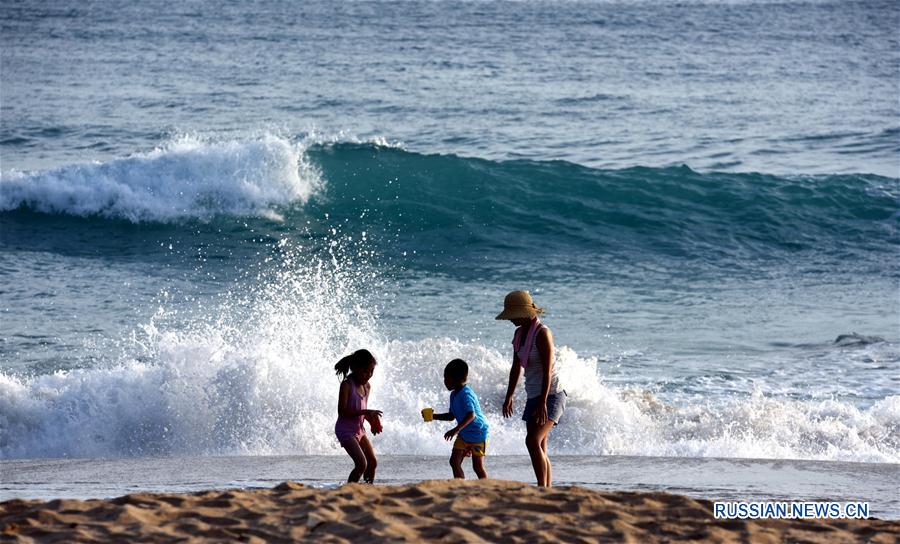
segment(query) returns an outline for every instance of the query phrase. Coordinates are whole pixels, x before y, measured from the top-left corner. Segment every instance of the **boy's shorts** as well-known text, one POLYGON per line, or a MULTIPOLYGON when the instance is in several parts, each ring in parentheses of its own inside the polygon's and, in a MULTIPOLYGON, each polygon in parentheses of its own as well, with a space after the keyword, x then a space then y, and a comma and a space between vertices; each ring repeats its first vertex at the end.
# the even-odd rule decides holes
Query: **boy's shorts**
POLYGON ((487 440, 481 442, 471 443, 463 440, 457 436, 457 437, 453 445, 453 449, 465 450, 465 457, 473 456, 478 457, 484 457, 486 453, 487 440))

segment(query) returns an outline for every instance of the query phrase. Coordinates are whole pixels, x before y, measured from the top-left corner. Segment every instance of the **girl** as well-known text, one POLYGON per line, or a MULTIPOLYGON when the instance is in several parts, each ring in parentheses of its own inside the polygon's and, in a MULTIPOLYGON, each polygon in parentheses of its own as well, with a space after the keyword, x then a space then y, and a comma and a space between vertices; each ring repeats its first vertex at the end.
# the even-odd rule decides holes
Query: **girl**
POLYGON ((549 329, 542 324, 538 317, 544 310, 536 306, 528 291, 512 291, 505 298, 503 311, 497 316, 496 320, 510 320, 517 328, 513 340, 514 352, 507 393, 503 408, 503 417, 510 417, 513 412, 513 397, 520 375, 524 369, 527 399, 522 418, 526 423, 526 444, 536 477, 538 486, 550 487, 552 480, 552 467, 547 452, 549 431, 558 423, 565 409, 567 394, 560 388, 554 353, 553 337, 549 329))
POLYGON ((368 420, 374 434, 381 432, 380 418, 382 411, 367 409, 367 401, 370 390, 369 382, 374 372, 376 360, 368 350, 362 349, 341 359, 335 366, 336 373, 344 378, 339 388, 338 417, 335 427, 335 433, 341 445, 348 453, 354 462, 354 470, 349 474, 348 482, 359 482, 361 475, 366 483, 374 483, 377 461, 374 450, 365 433, 363 421, 368 420))

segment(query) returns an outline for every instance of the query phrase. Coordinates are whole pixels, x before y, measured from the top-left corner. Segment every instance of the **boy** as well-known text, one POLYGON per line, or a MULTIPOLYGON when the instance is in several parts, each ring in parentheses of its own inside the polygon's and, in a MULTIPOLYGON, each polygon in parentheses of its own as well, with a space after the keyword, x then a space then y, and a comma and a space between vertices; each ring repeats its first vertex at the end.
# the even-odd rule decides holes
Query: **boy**
POLYGON ((450 409, 449 413, 434 414, 433 419, 444 421, 457 421, 457 425, 443 436, 448 441, 458 434, 453 446, 450 462, 453 472, 454 478, 465 479, 462 467, 463 457, 472 456, 472 466, 479 479, 488 478, 484 465, 484 459, 488 437, 488 425, 482 413, 478 399, 474 392, 466 383, 468 375, 468 366, 462 359, 454 359, 447 364, 444 371, 444 384, 450 392, 450 409))

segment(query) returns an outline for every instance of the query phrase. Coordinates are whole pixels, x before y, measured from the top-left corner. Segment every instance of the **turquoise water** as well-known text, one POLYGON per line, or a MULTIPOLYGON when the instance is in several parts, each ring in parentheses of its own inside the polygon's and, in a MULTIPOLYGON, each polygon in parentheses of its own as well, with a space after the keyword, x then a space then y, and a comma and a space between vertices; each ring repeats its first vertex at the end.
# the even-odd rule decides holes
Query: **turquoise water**
POLYGON ((0 453, 5 458, 332 454, 336 358, 362 346, 378 356, 372 403, 387 415, 375 448, 397 454, 442 455, 441 444, 418 423, 419 408, 447 402, 439 374, 447 360, 464 357, 491 426, 493 448, 503 456, 523 453, 521 424, 498 416, 509 366, 511 326, 494 320, 506 291, 526 287, 546 309, 570 403, 565 422, 553 434, 559 454, 815 460, 900 463, 898 232, 900 213, 897 9, 894 3, 445 3, 257 4, 225 7, 202 2, 160 13, 138 4, 111 11, 88 6, 49 7, 26 3, 3 9, 0 147, 0 453))

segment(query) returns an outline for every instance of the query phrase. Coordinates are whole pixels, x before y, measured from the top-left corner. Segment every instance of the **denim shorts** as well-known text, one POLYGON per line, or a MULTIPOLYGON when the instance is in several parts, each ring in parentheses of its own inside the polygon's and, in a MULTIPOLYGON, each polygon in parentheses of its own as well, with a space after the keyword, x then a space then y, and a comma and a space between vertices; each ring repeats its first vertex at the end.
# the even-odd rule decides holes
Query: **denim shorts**
MULTIPOLYGON (((547 396, 547 408, 548 418, 557 425, 565 410, 567 401, 567 394, 565 390, 561 390, 557 393, 547 396)), ((542 400, 541 396, 527 399, 523 415, 522 420, 527 422, 532 420, 539 405, 542 400)))

